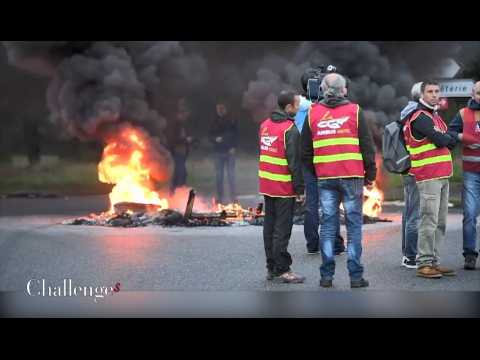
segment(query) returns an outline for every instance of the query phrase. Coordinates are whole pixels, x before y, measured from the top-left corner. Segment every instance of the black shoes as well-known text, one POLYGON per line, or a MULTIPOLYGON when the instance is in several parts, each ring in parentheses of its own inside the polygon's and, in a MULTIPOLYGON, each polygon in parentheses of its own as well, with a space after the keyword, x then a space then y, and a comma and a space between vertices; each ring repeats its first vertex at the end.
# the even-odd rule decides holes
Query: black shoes
MULTIPOLYGON (((364 288, 369 286, 369 282, 366 280, 362 278, 363 279, 351 281, 351 288, 364 288)), ((320 282, 320 287, 325 288, 332 288, 333 286, 333 280, 329 279, 321 279, 320 282)))
POLYGON ((476 264, 477 256, 473 254, 469 254, 465 256, 465 262, 464 269, 467 270, 475 270, 476 266, 476 264))
POLYGON ((369 286, 369 282, 363 278, 359 280, 352 280, 351 283, 351 288, 362 288, 367 287, 369 286))
POLYGON ((320 282, 320 287, 325 288, 332 288, 333 286, 333 280, 329 279, 321 279, 320 282))

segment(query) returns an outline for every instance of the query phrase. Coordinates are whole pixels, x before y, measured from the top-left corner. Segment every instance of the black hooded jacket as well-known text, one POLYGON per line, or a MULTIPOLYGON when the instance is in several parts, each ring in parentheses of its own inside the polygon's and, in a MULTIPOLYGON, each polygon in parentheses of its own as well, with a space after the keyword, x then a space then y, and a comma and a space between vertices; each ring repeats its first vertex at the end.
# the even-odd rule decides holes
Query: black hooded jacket
POLYGON ((292 123, 294 125, 286 132, 285 136, 286 156, 289 170, 292 176, 292 180, 295 193, 298 195, 304 194, 304 183, 301 164, 301 139, 300 134, 293 120, 285 111, 278 110, 273 112, 270 119, 275 123, 279 123, 287 121, 292 123))
MULTIPOLYGON (((359 129, 359 145, 363 160, 365 172, 365 178, 369 183, 375 181, 377 169, 375 159, 375 148, 369 127, 362 110, 360 110, 358 123, 359 129)), ((302 161, 306 168, 314 175, 315 171, 313 163, 314 149, 313 150, 312 133, 309 124, 309 116, 307 115, 302 131, 301 137, 302 139, 302 161)), ((328 97, 319 102, 321 104, 333 108, 350 103, 349 99, 336 97, 328 97)))
MULTIPOLYGON (((415 139, 420 140, 426 137, 429 140, 437 147, 447 147, 452 150, 458 142, 457 134, 451 131, 444 133, 435 130, 433 120, 428 116, 424 114, 420 114, 412 123, 411 127, 412 131, 412 134, 415 139)), ((423 110, 433 115, 434 114, 434 110, 426 106, 420 102, 416 110, 423 110)))

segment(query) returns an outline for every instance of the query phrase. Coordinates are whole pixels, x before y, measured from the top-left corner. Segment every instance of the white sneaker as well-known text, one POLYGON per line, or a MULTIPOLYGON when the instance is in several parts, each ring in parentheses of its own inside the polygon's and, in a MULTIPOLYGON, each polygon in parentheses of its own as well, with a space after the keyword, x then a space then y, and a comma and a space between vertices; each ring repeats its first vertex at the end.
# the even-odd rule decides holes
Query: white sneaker
POLYGON ((410 260, 408 257, 404 256, 403 256, 402 260, 401 265, 409 269, 417 269, 417 264, 416 260, 410 260))

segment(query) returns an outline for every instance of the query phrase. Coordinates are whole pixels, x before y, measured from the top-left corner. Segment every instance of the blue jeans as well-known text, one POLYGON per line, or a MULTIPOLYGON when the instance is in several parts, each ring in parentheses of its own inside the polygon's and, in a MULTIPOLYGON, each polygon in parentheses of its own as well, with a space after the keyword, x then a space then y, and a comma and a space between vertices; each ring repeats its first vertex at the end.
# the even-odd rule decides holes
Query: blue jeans
POLYGON ((476 219, 480 214, 480 173, 477 173, 464 171, 463 176, 463 193, 462 191, 464 213, 463 214, 463 243, 464 257, 468 254, 473 254, 478 256, 478 252, 475 250, 477 237, 476 226, 476 219))
POLYGON ((224 170, 226 167, 227 176, 229 185, 230 195, 230 202, 233 202, 237 200, 236 197, 235 160, 235 156, 228 153, 216 153, 215 156, 216 181, 217 193, 217 202, 221 203, 225 203, 224 192, 224 170))
POLYGON ((363 265, 361 264, 362 244, 362 233, 363 215, 362 211, 363 203, 363 188, 364 182, 363 178, 345 178, 343 179, 334 179, 318 180, 318 184, 320 204, 323 211, 322 218, 323 221, 320 232, 321 246, 322 264, 320 268, 320 274, 322 278, 328 280, 333 279, 335 268, 334 245, 340 221, 339 210, 340 201, 342 202, 345 209, 345 217, 347 232, 347 266, 351 280, 360 280, 363 276, 363 265))
MULTIPOLYGON (((306 202, 304 218, 304 233, 307 244, 307 251, 319 251, 319 238, 320 240, 319 231, 320 219, 322 211, 319 207, 319 194, 317 176, 310 171, 305 167, 303 167, 303 173, 305 186, 306 202)), ((344 252, 344 242, 340 235, 340 225, 339 223, 334 248, 335 253, 344 252)))
POLYGON ((419 210, 420 202, 418 189, 416 185, 415 177, 410 175, 403 176, 404 190, 404 197, 405 205, 402 214, 402 252, 404 256, 410 259, 415 259, 417 255, 418 229, 419 219, 419 210))

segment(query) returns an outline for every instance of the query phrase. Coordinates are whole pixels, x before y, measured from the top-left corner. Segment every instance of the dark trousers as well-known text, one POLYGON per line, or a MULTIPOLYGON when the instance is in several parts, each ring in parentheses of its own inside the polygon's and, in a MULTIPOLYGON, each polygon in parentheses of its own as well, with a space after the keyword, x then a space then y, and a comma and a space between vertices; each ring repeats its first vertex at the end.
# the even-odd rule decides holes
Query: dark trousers
POLYGON ((290 271, 290 267, 292 263, 292 259, 287 249, 288 247, 293 225, 293 219, 295 202, 295 198, 277 198, 265 196, 265 215, 263 231, 264 243, 267 262, 267 269, 276 275, 280 275, 286 272, 290 271))
POLYGON ((178 187, 186 186, 187 171, 186 166, 186 162, 187 158, 186 155, 175 153, 173 154, 174 164, 174 171, 171 184, 171 189, 170 189, 172 194, 178 187))
POLYGON ((226 170, 230 193, 230 202, 234 202, 237 200, 236 197, 235 160, 235 156, 228 153, 216 153, 215 156, 216 181, 217 193, 217 202, 221 203, 225 203, 227 202, 224 196, 224 174, 226 170))

